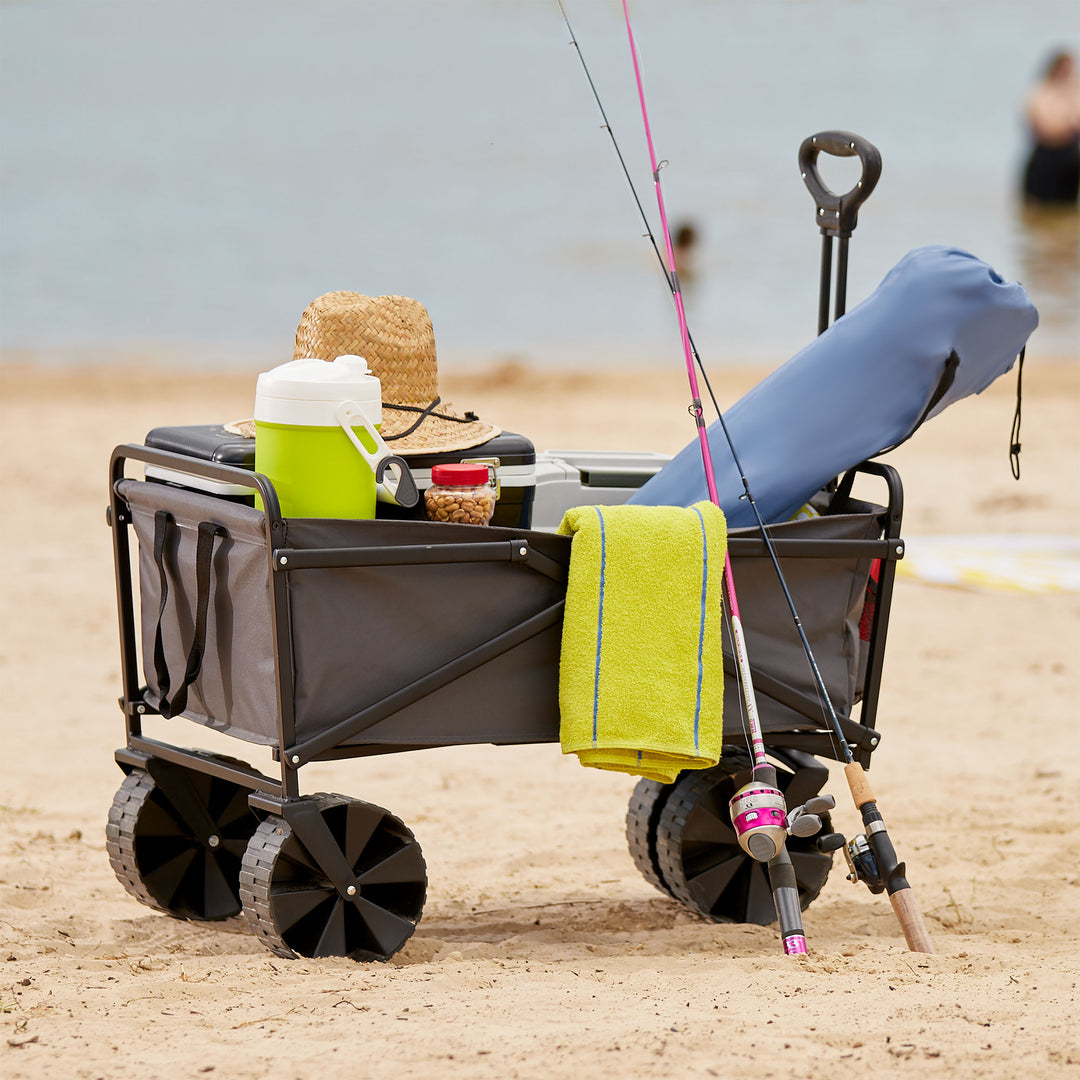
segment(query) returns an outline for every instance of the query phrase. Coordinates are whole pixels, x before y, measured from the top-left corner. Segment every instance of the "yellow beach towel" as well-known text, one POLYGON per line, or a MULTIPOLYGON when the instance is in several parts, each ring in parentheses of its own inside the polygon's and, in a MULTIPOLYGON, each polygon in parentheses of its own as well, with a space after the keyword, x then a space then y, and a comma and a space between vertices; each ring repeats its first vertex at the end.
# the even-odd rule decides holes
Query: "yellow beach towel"
POLYGON ((672 782, 681 770, 711 767, 719 760, 722 737, 723 665, 721 631, 721 584, 727 536, 724 514, 710 502, 687 507, 643 506, 586 506, 568 510, 558 531, 573 535, 561 650, 559 692, 562 752, 577 754, 582 764, 672 782))

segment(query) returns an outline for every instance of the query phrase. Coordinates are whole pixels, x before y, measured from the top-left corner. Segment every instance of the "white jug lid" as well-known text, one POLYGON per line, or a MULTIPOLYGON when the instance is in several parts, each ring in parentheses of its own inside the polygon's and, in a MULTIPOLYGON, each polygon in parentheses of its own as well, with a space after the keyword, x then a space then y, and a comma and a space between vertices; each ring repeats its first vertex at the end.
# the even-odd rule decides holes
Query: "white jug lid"
POLYGON ((317 358, 298 358, 258 375, 254 415, 255 421, 312 426, 338 426, 333 413, 340 402, 351 400, 363 405, 365 414, 372 423, 381 424, 381 385, 379 379, 371 374, 366 359, 355 355, 343 355, 330 362, 317 358))

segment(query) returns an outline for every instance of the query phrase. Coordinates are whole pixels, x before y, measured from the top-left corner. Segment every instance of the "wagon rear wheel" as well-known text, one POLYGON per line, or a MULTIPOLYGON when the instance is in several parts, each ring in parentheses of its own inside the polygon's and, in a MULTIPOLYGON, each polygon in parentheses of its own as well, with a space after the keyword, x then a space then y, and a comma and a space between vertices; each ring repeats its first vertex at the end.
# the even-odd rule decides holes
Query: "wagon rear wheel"
POLYGON ((124 780, 114 798, 106 830, 106 847, 116 876, 127 892, 146 906, 178 918, 199 921, 223 921, 240 914, 239 877, 243 853, 259 822, 248 806, 248 790, 232 782, 155 759, 152 772, 135 768, 124 780))
MULTIPOLYGON (((667 889, 686 906, 713 921, 768 924, 777 920, 766 865, 751 858, 740 848, 729 816, 728 801, 746 777, 751 762, 745 755, 725 757, 713 768, 684 774, 671 791, 658 818, 655 841, 658 866, 667 889)), ((794 869, 803 911, 820 894, 832 865, 831 853, 818 852, 814 838, 788 837, 787 846, 794 869)), ((796 768, 777 767, 778 788, 798 804, 817 793, 828 773, 824 768, 796 768)), ((827 815, 823 815, 825 833, 832 829, 827 815)))
POLYGON ((253 931, 273 953, 288 957, 348 956, 359 961, 385 960, 399 950, 411 936, 421 916, 426 893, 426 865, 412 832, 398 819, 380 807, 341 796, 324 794, 298 800, 299 806, 290 807, 289 819, 271 816, 262 822, 247 847, 239 880, 245 915, 253 931))

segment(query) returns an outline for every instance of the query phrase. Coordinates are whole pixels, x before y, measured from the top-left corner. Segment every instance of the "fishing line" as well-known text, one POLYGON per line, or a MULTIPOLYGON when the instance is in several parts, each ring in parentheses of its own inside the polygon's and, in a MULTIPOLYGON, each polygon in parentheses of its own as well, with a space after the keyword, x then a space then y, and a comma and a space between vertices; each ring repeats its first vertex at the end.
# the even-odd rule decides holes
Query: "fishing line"
MULTIPOLYGON (((828 711, 825 701, 813 677, 813 671, 808 659, 806 662, 806 670, 809 675, 810 679, 821 715, 828 716, 828 711)), ((841 760, 841 752, 837 744, 837 732, 830 726, 826 727, 825 731, 833 752, 833 756, 837 761, 841 760)))
POLYGON ((603 127, 608 133, 645 228, 645 235, 651 244, 670 287, 671 283, 663 257, 657 244, 647 217, 633 182, 601 100, 570 23, 562 0, 556 0, 571 39, 570 43, 575 49, 600 112, 603 120, 603 127))
MULTIPOLYGON (((736 696, 738 701, 740 727, 747 750, 752 756, 753 750, 744 701, 745 693, 745 688, 742 683, 742 677, 738 665, 735 665, 735 677, 739 692, 736 696)), ((735 655, 734 631, 725 605, 721 605, 721 613, 723 625, 727 636, 731 654, 735 655)))
MULTIPOLYGON (((562 0, 556 0, 571 39, 570 44, 574 47, 603 120, 603 128, 607 131, 640 216, 645 230, 644 235, 650 242, 669 289, 674 296, 674 286, 668 272, 667 266, 659 247, 620 148, 573 29, 570 23, 562 0)), ((720 409, 704 366, 691 335, 689 339, 693 355, 706 387, 714 409, 719 417, 720 409)))

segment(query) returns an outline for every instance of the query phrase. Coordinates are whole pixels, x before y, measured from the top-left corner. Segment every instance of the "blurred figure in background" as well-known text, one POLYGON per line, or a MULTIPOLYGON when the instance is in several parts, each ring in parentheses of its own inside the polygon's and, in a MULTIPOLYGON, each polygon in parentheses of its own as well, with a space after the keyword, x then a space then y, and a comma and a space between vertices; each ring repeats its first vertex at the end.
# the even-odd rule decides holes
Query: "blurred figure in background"
POLYGON ((694 264, 694 257, 698 240, 698 232, 691 222, 685 222, 678 225, 672 232, 672 244, 675 260, 675 270, 678 275, 682 286, 693 288, 696 277, 696 268, 694 264))
POLYGON ((1060 50, 1051 57, 1040 80, 1028 97, 1026 103, 1026 117, 1033 143, 1023 174, 1023 195, 1026 202, 1042 204, 1076 205, 1080 191, 1080 83, 1072 54, 1060 50))

